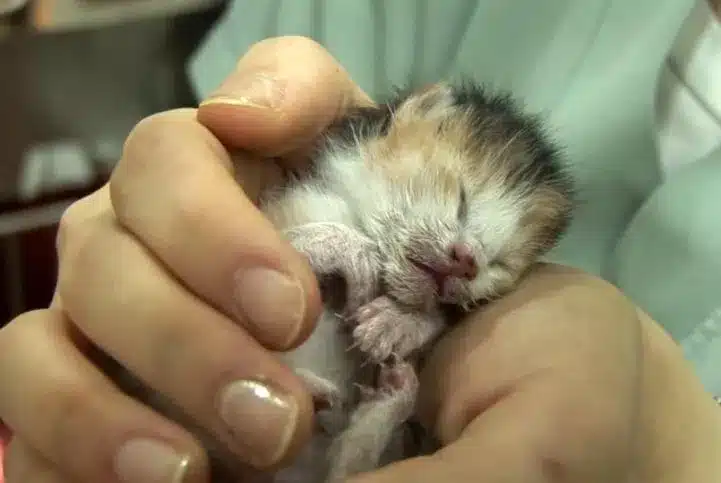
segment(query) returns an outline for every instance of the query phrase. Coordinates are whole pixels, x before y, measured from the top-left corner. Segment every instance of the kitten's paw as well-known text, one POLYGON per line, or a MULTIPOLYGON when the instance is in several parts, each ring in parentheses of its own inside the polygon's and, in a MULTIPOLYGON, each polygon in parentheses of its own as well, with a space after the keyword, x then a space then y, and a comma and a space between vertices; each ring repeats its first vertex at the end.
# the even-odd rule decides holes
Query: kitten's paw
POLYGON ((363 386, 358 386, 360 397, 360 403, 353 417, 357 420, 367 416, 374 412, 385 411, 387 417, 391 417, 394 425, 407 420, 414 413, 419 387, 419 382, 416 371, 413 365, 406 361, 399 361, 380 368, 377 381, 375 387, 363 386))
POLYGON ((414 397, 418 393, 419 383, 416 371, 413 365, 406 361, 399 361, 390 365, 381 367, 379 371, 378 380, 378 387, 380 391, 390 394, 396 394, 400 393, 414 397))
POLYGON ((296 369, 295 372, 305 384, 311 394, 316 410, 321 410, 334 409, 341 406, 344 402, 338 387, 330 381, 320 377, 308 370, 304 369, 296 369))
POLYGON ((356 312, 353 318, 356 326, 353 330, 353 337, 355 345, 358 349, 367 354, 373 363, 380 363, 392 356, 403 359, 422 345, 423 341, 422 325, 414 314, 405 312, 390 298, 382 296, 361 307, 356 312))

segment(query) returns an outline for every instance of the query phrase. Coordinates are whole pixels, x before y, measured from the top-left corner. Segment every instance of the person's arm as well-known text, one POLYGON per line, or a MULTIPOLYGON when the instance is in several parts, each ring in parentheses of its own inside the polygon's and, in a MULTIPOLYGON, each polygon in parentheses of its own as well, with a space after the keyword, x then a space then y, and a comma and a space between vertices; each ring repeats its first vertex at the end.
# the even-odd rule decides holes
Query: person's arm
POLYGON ((721 481, 721 407, 705 389, 690 364, 685 360, 681 349, 661 327, 646 314, 639 310, 639 316, 643 328, 646 360, 645 364, 642 407, 641 444, 648 456, 640 459, 646 463, 638 481, 642 483, 677 483, 721 481))

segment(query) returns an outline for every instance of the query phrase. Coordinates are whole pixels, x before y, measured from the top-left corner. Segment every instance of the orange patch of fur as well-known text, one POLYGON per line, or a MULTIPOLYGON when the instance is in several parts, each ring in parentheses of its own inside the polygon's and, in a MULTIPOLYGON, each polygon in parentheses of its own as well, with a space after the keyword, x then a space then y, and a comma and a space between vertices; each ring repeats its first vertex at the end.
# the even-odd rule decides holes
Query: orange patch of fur
POLYGON ((519 208, 523 213, 518 231, 504 251, 504 262, 509 268, 520 267, 552 246, 555 229, 572 207, 563 194, 548 186, 536 187, 521 196, 516 193, 508 193, 519 179, 519 162, 528 154, 529 146, 524 145, 518 138, 478 139, 467 111, 453 105, 450 89, 440 84, 431 86, 412 96, 396 110, 387 135, 373 140, 366 145, 364 158, 371 170, 381 170, 384 177, 398 184, 406 184, 412 189, 414 176, 433 176, 433 188, 438 197, 458 198, 461 180, 467 189, 476 191, 491 190, 519 198, 519 208))

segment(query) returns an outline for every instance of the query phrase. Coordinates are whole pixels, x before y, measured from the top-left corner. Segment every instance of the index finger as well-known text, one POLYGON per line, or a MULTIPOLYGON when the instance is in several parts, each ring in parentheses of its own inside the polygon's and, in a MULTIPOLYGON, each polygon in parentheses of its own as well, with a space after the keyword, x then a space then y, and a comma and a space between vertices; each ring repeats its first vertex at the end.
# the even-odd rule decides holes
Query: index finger
POLYGON ((109 185, 112 205, 118 220, 171 273, 191 292, 249 331, 254 338, 269 348, 279 350, 287 349, 305 338, 314 325, 320 305, 317 283, 306 261, 284 240, 233 179, 231 158, 208 131, 194 120, 194 110, 179 110, 156 115, 141 122, 129 136, 123 155, 112 175, 109 185))

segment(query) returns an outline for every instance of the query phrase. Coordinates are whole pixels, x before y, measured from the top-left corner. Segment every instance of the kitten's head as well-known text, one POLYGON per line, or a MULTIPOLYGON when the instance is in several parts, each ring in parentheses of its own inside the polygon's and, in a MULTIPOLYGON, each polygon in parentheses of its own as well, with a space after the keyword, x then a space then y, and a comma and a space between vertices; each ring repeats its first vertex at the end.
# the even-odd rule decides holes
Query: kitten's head
POLYGON ((539 121, 521 111, 509 96, 488 94, 474 84, 451 85, 438 83, 422 90, 400 95, 389 103, 352 112, 329 131, 330 151, 351 161, 365 163, 371 175, 349 190, 355 203, 359 223, 365 233, 378 242, 384 262, 384 281, 388 292, 402 302, 417 305, 442 302, 464 306, 499 295, 512 288, 523 272, 556 243, 568 224, 573 206, 573 185, 560 163, 558 151, 545 134, 539 121))

